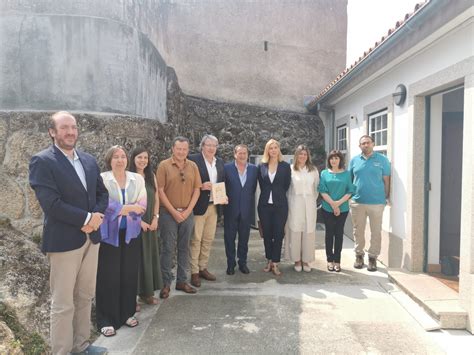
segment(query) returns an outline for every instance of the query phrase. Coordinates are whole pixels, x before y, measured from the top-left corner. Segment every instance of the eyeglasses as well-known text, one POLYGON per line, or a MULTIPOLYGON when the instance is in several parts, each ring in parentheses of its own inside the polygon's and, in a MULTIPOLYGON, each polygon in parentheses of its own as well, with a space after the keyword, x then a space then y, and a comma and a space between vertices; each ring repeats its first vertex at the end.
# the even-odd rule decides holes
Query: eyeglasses
POLYGON ((181 180, 184 184, 185 181, 184 171, 183 173, 183 171, 180 171, 181 180))

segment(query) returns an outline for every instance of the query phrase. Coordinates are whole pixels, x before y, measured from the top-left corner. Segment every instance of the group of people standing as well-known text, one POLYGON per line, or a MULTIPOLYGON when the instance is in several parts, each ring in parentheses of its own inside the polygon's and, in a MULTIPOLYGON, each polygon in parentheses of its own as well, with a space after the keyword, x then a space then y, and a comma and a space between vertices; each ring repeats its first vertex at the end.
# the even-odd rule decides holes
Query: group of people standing
POLYGON ((234 147, 234 161, 226 164, 216 154, 219 140, 213 135, 205 135, 202 139, 199 153, 189 155, 189 140, 184 137, 176 137, 172 144, 171 157, 160 162, 155 175, 150 165, 150 154, 145 148, 136 148, 129 156, 123 146, 112 146, 105 155, 106 172, 101 173, 93 156, 75 149, 78 133, 76 119, 68 112, 62 111, 51 115, 48 131, 53 141, 52 146, 34 156, 30 163, 30 181, 45 215, 42 250, 46 253, 50 262, 51 314, 51 345, 53 354, 86 353, 106 354, 106 349, 91 345, 88 340, 92 297, 96 298, 96 320, 99 331, 105 336, 113 336, 121 326, 136 327, 139 322, 134 314, 141 309, 139 303, 158 304, 154 290, 160 290, 159 298, 168 299, 174 277, 171 266, 176 259, 176 289, 193 295, 203 280, 215 281, 216 277, 207 268, 219 214, 224 214, 224 238, 227 261, 227 275, 234 275, 237 264, 241 274, 250 273, 247 263, 248 244, 252 219, 252 206, 258 180, 260 192, 257 208, 267 262, 263 270, 281 276, 279 264, 285 240, 285 256, 292 261, 296 272, 311 271, 310 263, 314 260, 317 196, 321 194, 326 233, 326 252, 329 271, 341 271, 340 263, 344 223, 348 215, 350 198, 354 229, 356 260, 354 267, 362 268, 364 263, 365 223, 369 216, 372 235, 369 251, 369 271, 376 271, 376 258, 380 252, 381 219, 389 189, 390 166, 385 156, 373 152, 373 139, 364 135, 359 142, 363 154, 352 159, 348 170, 344 169, 344 156, 338 151, 329 152, 326 169, 320 176, 311 159, 310 151, 303 145, 297 146, 292 165, 283 160, 279 142, 273 139, 267 142, 260 164, 256 166, 248 162, 249 148, 243 143, 234 147), (214 201, 213 185, 224 182, 226 194, 224 201, 214 201), (188 282, 189 263, 191 270, 190 286, 188 282), (161 249, 157 234, 158 227, 160 231, 161 249))

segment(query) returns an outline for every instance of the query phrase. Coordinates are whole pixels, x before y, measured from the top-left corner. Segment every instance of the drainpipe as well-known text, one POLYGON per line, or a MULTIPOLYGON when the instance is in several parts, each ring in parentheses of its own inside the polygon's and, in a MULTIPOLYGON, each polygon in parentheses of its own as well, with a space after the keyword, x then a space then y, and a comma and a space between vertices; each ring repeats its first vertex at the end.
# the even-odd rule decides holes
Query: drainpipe
POLYGON ((329 151, 334 146, 335 124, 335 110, 332 108, 324 108, 320 106, 316 112, 313 111, 315 115, 325 123, 325 132, 327 129, 328 133, 328 137, 325 139, 327 142, 327 146, 325 143, 325 149, 329 151), (321 112, 325 113, 329 113, 329 118, 326 114, 324 120, 320 117, 319 113, 321 113, 321 112))

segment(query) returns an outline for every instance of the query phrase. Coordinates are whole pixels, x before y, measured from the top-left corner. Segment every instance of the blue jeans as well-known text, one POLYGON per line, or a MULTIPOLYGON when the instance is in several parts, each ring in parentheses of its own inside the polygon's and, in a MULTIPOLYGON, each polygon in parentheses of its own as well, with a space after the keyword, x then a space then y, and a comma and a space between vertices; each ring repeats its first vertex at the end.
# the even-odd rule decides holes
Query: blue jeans
POLYGON ((172 271, 172 265, 174 253, 177 246, 177 283, 187 282, 187 274, 189 266, 189 243, 194 225, 194 217, 192 213, 190 215, 186 220, 180 223, 176 222, 172 216, 165 208, 160 208, 160 233, 162 241, 162 248, 160 258, 164 285, 169 286, 172 282, 174 278, 172 271))

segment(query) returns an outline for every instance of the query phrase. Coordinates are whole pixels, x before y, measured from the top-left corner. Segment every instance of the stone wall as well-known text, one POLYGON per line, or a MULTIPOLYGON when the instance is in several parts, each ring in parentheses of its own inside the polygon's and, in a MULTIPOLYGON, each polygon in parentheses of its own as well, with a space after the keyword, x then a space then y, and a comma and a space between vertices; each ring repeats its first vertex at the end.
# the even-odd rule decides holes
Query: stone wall
MULTIPOLYGON (((283 154, 293 154, 295 147, 301 143, 307 144, 313 154, 315 161, 320 164, 324 162, 324 129, 321 120, 313 115, 272 110, 248 105, 223 103, 201 98, 186 96, 181 90, 172 68, 168 68, 167 114, 169 119, 165 124, 152 120, 134 116, 77 112, 73 112, 77 119, 80 132, 78 142, 78 147, 96 156, 102 167, 106 149, 118 143, 128 149, 138 146, 146 146, 151 152, 153 166, 169 155, 171 140, 178 134, 188 137, 191 142, 191 151, 197 151, 202 136, 207 133, 214 134, 220 141, 218 154, 226 160, 232 160, 234 145, 241 143, 248 144, 252 154, 262 155, 265 143, 272 137, 280 141, 283 154)), ((40 236, 42 226, 42 214, 33 192, 28 183, 28 164, 33 154, 47 147, 51 142, 47 132, 47 121, 51 112, 31 111, 33 112, 0 111, 0 181, 2 193, 0 197, 0 216, 8 218, 15 229, 32 236, 40 236)))

